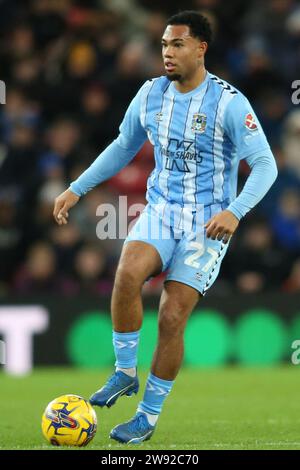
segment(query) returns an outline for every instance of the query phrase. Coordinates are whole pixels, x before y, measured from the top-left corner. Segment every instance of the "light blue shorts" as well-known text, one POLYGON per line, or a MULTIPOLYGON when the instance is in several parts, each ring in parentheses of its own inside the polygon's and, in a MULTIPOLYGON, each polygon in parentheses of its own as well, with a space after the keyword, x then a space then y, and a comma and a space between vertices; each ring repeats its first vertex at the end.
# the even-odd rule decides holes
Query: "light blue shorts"
POLYGON ((206 237, 203 223, 197 226, 193 222, 189 231, 174 229, 171 223, 166 224, 163 217, 156 213, 148 204, 126 238, 125 243, 129 241, 141 241, 150 244, 155 247, 159 254, 162 262, 162 272, 167 271, 166 281, 171 280, 177 281, 191 286, 204 295, 217 278, 220 268, 221 263, 229 245, 217 240, 213 240, 206 237))

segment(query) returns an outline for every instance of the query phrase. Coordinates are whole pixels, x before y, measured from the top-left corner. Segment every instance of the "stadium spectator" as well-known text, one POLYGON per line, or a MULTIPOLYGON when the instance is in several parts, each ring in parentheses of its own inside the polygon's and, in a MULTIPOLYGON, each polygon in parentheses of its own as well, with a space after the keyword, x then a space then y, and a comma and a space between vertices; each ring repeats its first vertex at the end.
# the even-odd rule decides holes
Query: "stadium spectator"
POLYGON ((40 241, 32 245, 27 255, 27 258, 23 266, 18 271, 14 281, 14 286, 15 292, 26 294, 49 293, 59 292, 60 280, 57 275, 57 259, 53 248, 48 242, 40 241))
POLYGON ((283 285, 283 289, 285 292, 292 293, 299 293, 300 291, 300 258, 299 258, 294 261, 294 262, 290 273, 283 285))
POLYGON ((232 281, 237 291, 248 293, 267 291, 279 288, 288 274, 289 264, 290 260, 286 253, 274 242, 274 238, 271 229, 265 221, 255 218, 252 223, 248 220, 242 235, 238 241, 232 248, 224 268, 228 276, 232 281))

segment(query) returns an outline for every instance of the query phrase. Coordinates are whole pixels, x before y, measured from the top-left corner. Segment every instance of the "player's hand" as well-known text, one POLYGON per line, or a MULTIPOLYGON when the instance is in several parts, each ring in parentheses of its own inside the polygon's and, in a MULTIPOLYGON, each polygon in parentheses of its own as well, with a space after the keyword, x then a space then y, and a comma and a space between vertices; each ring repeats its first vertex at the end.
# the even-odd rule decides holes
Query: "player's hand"
POLYGON ((68 220, 67 220, 69 215, 67 211, 71 208, 79 201, 80 197, 78 196, 69 189, 68 189, 62 193, 55 199, 53 215, 56 222, 60 225, 62 225, 67 224, 68 220))
POLYGON ((222 241, 227 244, 229 240, 237 228, 239 223, 239 221, 235 215, 231 211, 225 210, 213 216, 205 225, 207 237, 216 240, 222 241))

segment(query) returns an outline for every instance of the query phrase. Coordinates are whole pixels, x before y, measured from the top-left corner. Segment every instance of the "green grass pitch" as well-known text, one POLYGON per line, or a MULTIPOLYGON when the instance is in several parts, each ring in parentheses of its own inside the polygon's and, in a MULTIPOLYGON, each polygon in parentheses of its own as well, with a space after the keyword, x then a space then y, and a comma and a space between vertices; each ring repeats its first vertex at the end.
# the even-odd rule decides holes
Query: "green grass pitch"
MULTIPOLYGON (((141 387, 138 397, 123 397, 110 409, 97 409, 98 421, 98 431, 93 441, 82 451, 95 450, 104 450, 147 449, 158 450, 247 449, 300 449, 299 367, 295 366, 283 366, 274 368, 246 368, 232 367, 220 369, 183 369, 177 379, 174 387, 166 402, 156 430, 151 440, 139 446, 132 446, 118 444, 108 438, 110 430, 113 426, 131 418, 142 395, 147 373, 140 373, 141 387)), ((45 369, 35 369, 33 374, 24 378, 12 378, 0 372, 1 394, 1 408, 0 449, 56 449, 47 444, 42 435, 40 426, 41 416, 48 402, 62 394, 73 393, 88 398, 93 391, 102 386, 110 371, 90 371, 79 369, 45 369)))

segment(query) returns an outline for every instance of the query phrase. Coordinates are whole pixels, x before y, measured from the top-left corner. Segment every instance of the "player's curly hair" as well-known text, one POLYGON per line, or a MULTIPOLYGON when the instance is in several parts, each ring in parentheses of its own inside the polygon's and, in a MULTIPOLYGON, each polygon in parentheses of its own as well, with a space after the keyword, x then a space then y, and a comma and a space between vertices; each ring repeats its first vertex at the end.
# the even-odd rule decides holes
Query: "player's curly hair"
POLYGON ((207 18, 200 13, 196 11, 183 11, 174 15, 167 20, 167 25, 185 25, 189 27, 191 35, 198 38, 203 41, 207 42, 208 45, 210 45, 212 41, 212 30, 209 22, 207 18))

